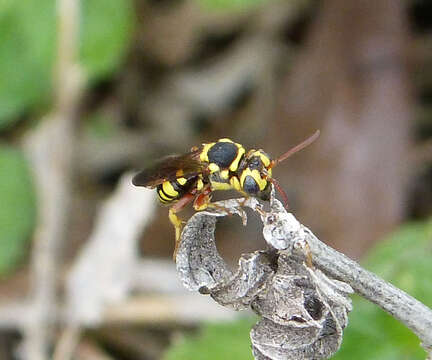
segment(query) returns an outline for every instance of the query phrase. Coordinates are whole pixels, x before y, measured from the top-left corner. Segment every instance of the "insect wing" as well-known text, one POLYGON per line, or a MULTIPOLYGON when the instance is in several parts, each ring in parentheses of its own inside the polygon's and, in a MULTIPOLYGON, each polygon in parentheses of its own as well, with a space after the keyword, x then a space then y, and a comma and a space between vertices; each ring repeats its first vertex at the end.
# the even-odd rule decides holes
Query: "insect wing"
POLYGON ((166 181, 172 181, 179 177, 190 178, 199 174, 204 168, 203 164, 199 160, 199 152, 192 152, 181 155, 171 155, 164 157, 140 172, 133 177, 132 182, 135 186, 154 187, 166 181))

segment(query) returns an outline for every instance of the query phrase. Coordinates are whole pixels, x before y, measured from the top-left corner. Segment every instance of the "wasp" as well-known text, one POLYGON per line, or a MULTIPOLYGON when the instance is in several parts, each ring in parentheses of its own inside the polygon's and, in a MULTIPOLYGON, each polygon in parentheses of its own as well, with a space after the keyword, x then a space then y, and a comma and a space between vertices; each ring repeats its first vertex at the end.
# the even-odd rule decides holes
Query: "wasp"
POLYGON ((286 194, 272 175, 272 169, 278 164, 315 141, 319 134, 319 129, 313 135, 275 159, 271 158, 267 153, 260 149, 252 149, 247 151, 242 145, 227 138, 223 138, 211 143, 205 143, 198 147, 194 147, 187 153, 179 155, 169 155, 157 161, 152 165, 136 174, 131 181, 136 186, 141 186, 149 188, 156 188, 157 194, 161 203, 170 206, 169 213, 169 218, 175 229, 175 242, 174 259, 176 254, 180 240, 182 222, 176 214, 193 200, 193 208, 198 211, 211 206, 211 192, 221 190, 236 190, 246 197, 254 197, 264 200, 269 200, 272 183, 281 194, 286 207, 288 203, 286 194))

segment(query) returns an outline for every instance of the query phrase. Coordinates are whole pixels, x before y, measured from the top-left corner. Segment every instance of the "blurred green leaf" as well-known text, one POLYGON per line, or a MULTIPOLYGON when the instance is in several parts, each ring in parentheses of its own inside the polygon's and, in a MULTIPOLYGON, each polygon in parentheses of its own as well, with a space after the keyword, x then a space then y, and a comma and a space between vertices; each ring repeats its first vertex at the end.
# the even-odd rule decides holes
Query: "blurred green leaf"
POLYGON ((166 360, 218 360, 225 359, 248 360, 253 359, 251 348, 249 333, 253 325, 258 321, 257 318, 243 318, 236 321, 225 323, 216 323, 206 324, 202 329, 199 335, 193 336, 189 335, 169 349, 163 359, 166 360))
POLYGON ((51 70, 53 62, 55 33, 54 2, 45 0, 27 0, 2 3, 2 8, 0 12, 0 32, 1 36, 0 47, 0 129, 10 124, 27 108, 48 99, 51 89, 51 70))
POLYGON ((229 10, 246 8, 251 6, 255 6, 264 2, 264 0, 196 0, 204 6, 211 9, 229 10))
POLYGON ((24 157, 20 152, 10 147, 4 145, 0 145, 0 247, 0 274, 3 275, 14 268, 18 261, 20 261, 26 252, 35 221, 35 214, 36 210, 34 189, 32 185, 31 176, 24 157))
MULTIPOLYGON (((30 0, 22 1, 0 0, 0 129, 12 124, 23 113, 34 106, 48 103, 51 97, 53 66, 55 62, 56 34, 56 0, 30 0)), ((82 2, 81 57, 83 65, 91 82, 111 74, 120 64, 128 47, 134 21, 133 15, 132 0, 87 0, 82 2)))
MULTIPOLYGON (((430 281, 432 272, 432 221, 423 223, 409 224, 404 226, 387 240, 380 243, 371 253, 364 263, 365 267, 421 301, 428 306, 432 307, 432 282, 430 281)), ((425 359, 425 353, 420 346, 420 341, 409 329, 376 306, 356 296, 354 302, 354 309, 350 316, 350 322, 345 332, 341 349, 334 358, 339 360, 346 359, 394 360, 403 359, 425 359)))
POLYGON ((129 45, 134 22, 134 12, 132 0, 87 0, 82 2, 83 9, 82 22, 82 29, 81 58, 91 81, 108 75, 114 71, 121 63, 124 58, 125 53, 129 45))

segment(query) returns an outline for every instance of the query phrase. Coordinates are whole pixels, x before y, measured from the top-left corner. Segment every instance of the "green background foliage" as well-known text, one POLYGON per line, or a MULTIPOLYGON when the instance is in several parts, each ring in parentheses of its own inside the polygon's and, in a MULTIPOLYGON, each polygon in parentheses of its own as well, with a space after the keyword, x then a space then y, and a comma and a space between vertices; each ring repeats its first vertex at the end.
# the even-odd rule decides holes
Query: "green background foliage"
MULTIPOLYGON (((432 282, 430 281, 432 272, 432 221, 422 223, 414 223, 403 226, 400 230, 378 245, 364 262, 364 266, 415 297, 427 305, 432 307, 432 282)), ((343 343, 340 350, 333 358, 339 360, 354 360, 359 359, 380 360, 425 359, 425 353, 420 346, 420 341, 413 333, 402 324, 373 304, 355 295, 353 301, 354 310, 349 317, 349 325, 345 331, 343 343)), ((252 359, 249 336, 250 327, 257 321, 251 319, 225 324, 209 324, 204 326, 200 334, 187 336, 184 340, 175 344, 166 355, 164 360, 183 359, 194 360, 203 359, 210 360, 229 359, 248 360, 252 359)))
MULTIPOLYGON (((16 121, 31 108, 42 106, 50 101, 52 94, 52 79, 56 50, 56 11, 55 0, 29 0, 23 1, 1 0, 0 7, 0 130, 16 121)), ((134 22, 132 0, 87 0, 82 2, 81 62, 90 81, 95 81, 113 72, 122 61, 129 44, 134 22)))
POLYGON ((238 360, 247 359, 252 359, 249 332, 252 326, 257 322, 258 318, 242 318, 241 320, 225 323, 212 323, 205 325, 198 336, 188 336, 170 349, 162 360, 189 360, 198 359, 202 360, 225 359, 234 359, 238 360))
POLYGON ((210 9, 216 9, 231 10, 240 9, 249 6, 258 5, 265 2, 263 1, 265 0, 199 0, 197 1, 205 7, 206 7, 210 9))
MULTIPOLYGON (((55 0, 28 0, 24 1, 0 0, 0 131, 17 122, 27 113, 35 114, 47 111, 53 96, 52 88, 56 57, 57 12, 55 0)), ((123 60, 129 46, 134 24, 133 0, 86 0, 81 3, 80 61, 87 77, 91 83, 113 75, 123 60)), ((25 160, 19 151, 5 145, 0 148, 0 274, 11 271, 25 253, 35 221, 35 198, 30 175, 25 160)))
POLYGON ((51 83, 51 72, 54 56, 55 32, 55 20, 54 16, 55 8, 54 1, 40 0, 10 1, 0 2, 0 32, 1 36, 0 47, 0 129, 16 120, 18 115, 22 114, 26 108, 47 100, 51 83))
POLYGON ((25 159, 20 152, 10 147, 0 144, 0 187, 0 276, 11 270, 25 254, 28 247, 31 232, 33 228, 35 220, 35 196, 30 173, 25 159))
POLYGON ((129 46, 134 23, 134 12, 132 0, 87 0, 82 2, 82 16, 81 59, 90 80, 94 81, 112 74, 118 67, 121 63, 129 46))

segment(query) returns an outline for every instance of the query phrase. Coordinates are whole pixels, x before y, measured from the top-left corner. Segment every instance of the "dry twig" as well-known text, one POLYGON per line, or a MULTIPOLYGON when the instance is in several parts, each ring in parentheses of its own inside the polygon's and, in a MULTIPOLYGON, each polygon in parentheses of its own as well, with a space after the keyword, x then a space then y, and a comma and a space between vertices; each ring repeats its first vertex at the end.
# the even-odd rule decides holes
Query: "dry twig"
POLYGON ((33 169, 38 194, 39 216, 34 242, 31 265, 32 280, 29 301, 29 312, 24 327, 24 337, 22 349, 22 358, 28 359, 42 360, 48 358, 48 351, 50 335, 55 318, 57 305, 56 296, 56 283, 57 261, 61 244, 65 239, 65 233, 69 207, 72 162, 74 147, 74 118, 76 109, 83 86, 83 78, 79 67, 76 62, 78 38, 78 32, 79 0, 58 0, 58 44, 57 67, 55 93, 57 97, 53 110, 35 131, 28 135, 24 141, 24 147, 33 169))
POLYGON ((127 174, 122 177, 114 194, 105 202, 100 211, 93 232, 72 268, 68 277, 66 287, 67 316, 70 324, 75 324, 95 326, 102 321, 104 305, 124 300, 134 285, 134 277, 138 264, 138 241, 143 229, 151 220, 154 214, 156 204, 153 191, 147 191, 131 186, 131 174, 127 174))
POLYGON ((432 351, 432 311, 414 298, 368 271, 352 260, 322 243, 275 199, 273 191, 270 211, 266 211, 256 199, 234 199, 218 202, 218 211, 197 213, 188 222, 182 234, 182 242, 177 255, 177 267, 180 277, 187 288, 211 295, 218 303, 238 310, 250 307, 264 318, 251 331, 254 354, 257 359, 316 359, 328 357, 338 349, 346 322, 346 313, 352 308, 347 297, 352 287, 358 294, 379 306, 407 326, 421 339, 423 348, 431 355, 432 351), (240 206, 247 206, 258 212, 264 225, 263 236, 272 249, 241 255, 237 272, 233 274, 217 252, 214 237, 216 222, 214 217, 237 213, 246 221, 246 215, 240 206), (310 255, 313 262, 307 265, 310 255))

